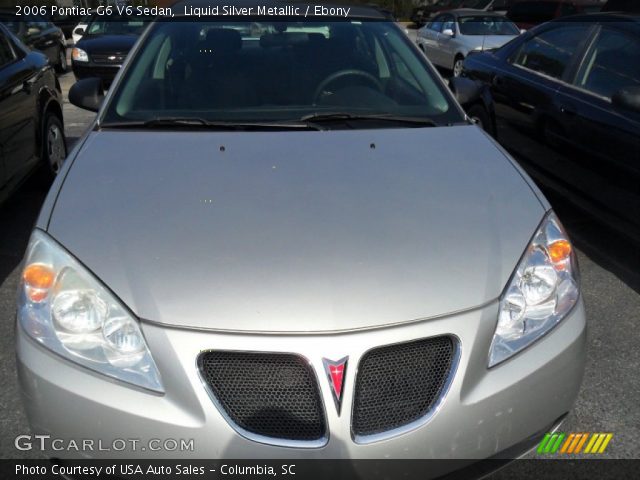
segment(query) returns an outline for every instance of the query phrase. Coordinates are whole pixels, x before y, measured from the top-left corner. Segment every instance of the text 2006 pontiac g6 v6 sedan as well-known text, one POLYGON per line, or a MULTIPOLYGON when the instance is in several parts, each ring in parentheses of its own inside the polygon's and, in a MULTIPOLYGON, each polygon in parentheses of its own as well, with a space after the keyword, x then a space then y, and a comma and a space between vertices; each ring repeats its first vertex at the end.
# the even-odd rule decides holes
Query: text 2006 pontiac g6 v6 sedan
MULTIPOLYGON (((155 21, 143 34, 104 101, 98 81, 79 81, 69 95, 73 103, 99 112, 94 125, 71 154, 46 201, 28 247, 19 294, 17 348, 20 378, 33 431, 67 439, 162 438, 194 439, 194 452, 172 452, 208 458, 481 458, 529 449, 528 441, 554 427, 572 407, 583 376, 586 326, 572 244, 546 200, 505 151, 467 118, 434 69, 400 29, 364 7, 353 11, 348 21, 326 18, 310 22, 155 21)), ((464 79, 452 83, 460 100, 475 86, 464 79)), ((130 457, 154 452, 123 452, 130 457)))

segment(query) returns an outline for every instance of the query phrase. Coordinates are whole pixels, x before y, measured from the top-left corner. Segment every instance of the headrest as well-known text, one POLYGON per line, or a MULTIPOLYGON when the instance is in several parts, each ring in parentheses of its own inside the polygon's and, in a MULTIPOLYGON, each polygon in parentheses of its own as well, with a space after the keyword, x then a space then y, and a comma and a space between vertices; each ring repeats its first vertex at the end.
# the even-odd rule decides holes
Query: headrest
POLYGON ((203 48, 211 49, 215 53, 233 53, 241 49, 242 45, 242 39, 240 33, 235 30, 226 28, 215 28, 208 31, 205 39, 202 43, 203 48))

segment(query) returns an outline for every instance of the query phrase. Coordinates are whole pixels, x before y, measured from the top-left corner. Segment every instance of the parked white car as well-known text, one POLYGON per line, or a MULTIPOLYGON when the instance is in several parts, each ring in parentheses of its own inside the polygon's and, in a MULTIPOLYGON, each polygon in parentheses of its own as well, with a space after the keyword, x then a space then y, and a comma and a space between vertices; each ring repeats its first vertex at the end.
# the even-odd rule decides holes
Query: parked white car
POLYGON ((461 9, 443 13, 439 15, 418 31, 416 43, 433 64, 453 71, 454 76, 458 76, 462 73, 463 61, 471 51, 483 51, 498 48, 517 37, 521 32, 515 24, 503 16, 496 13, 466 9, 461 9))

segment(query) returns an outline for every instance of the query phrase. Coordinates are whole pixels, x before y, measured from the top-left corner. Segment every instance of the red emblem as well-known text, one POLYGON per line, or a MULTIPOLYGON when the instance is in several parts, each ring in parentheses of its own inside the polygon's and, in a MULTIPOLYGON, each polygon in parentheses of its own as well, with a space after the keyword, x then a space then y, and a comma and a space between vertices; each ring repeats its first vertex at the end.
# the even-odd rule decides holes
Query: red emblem
POLYGON ((341 405, 344 383, 344 379, 346 372, 348 357, 335 361, 323 358, 323 363, 329 382, 332 391, 338 414, 340 414, 341 405))

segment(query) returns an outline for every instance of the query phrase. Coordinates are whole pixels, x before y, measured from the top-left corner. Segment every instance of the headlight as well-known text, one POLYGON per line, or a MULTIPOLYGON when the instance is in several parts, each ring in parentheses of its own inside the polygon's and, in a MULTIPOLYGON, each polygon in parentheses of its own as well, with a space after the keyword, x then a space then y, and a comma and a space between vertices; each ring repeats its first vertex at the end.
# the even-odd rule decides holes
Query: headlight
POLYGON ((551 212, 546 217, 523 256, 500 300, 497 326, 490 349, 489 368, 509 358, 545 334, 561 321, 577 302, 579 295, 576 259, 567 235, 555 214, 551 212))
POLYGON ((87 53, 83 50, 78 48, 73 48, 72 53, 72 60, 78 62, 89 62, 89 57, 87 53))
POLYGON ((35 230, 29 242, 18 299, 18 319, 27 334, 45 347, 70 360, 105 375, 155 391, 164 392, 160 376, 137 322, 124 306, 77 261, 42 231, 35 230))

